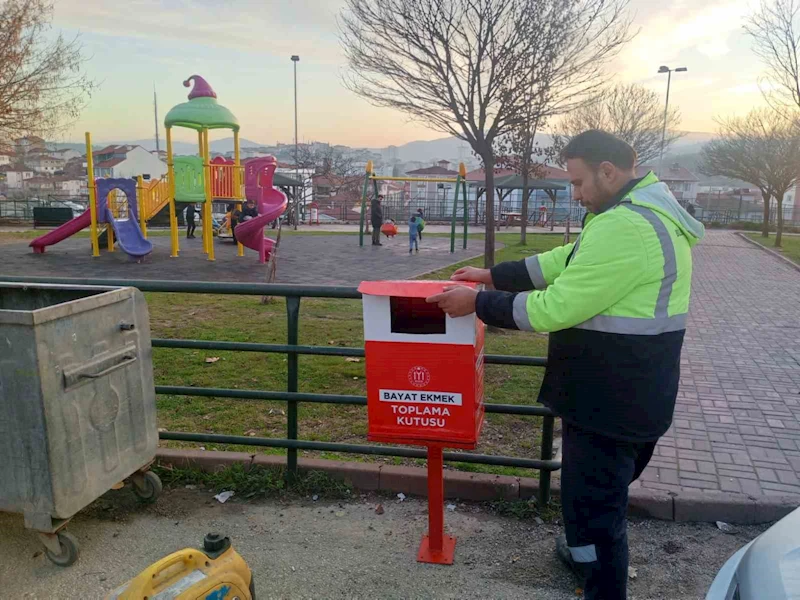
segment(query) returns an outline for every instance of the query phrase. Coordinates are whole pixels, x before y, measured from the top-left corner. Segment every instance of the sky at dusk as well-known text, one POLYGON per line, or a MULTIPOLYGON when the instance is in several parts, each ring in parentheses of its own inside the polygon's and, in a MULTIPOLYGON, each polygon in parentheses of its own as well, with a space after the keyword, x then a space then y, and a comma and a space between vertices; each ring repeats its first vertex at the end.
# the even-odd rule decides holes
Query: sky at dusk
MULTIPOLYGON (((268 144, 293 141, 293 88, 291 54, 299 54, 298 75, 299 101, 299 139, 375 147, 443 137, 442 133, 410 121, 402 114, 371 106, 344 88, 340 80, 346 66, 337 38, 336 16, 344 2, 340 0, 241 1, 219 0, 131 0, 123 3, 106 0, 57 0, 53 26, 69 35, 79 34, 88 56, 87 72, 101 83, 81 119, 63 141, 80 141, 88 129, 98 141, 152 138, 154 128, 152 106, 153 85, 157 88, 161 120, 170 107, 186 100, 187 89, 180 84, 190 74, 199 73, 210 82, 224 105, 231 109, 240 121, 244 138, 268 144)), ((639 34, 623 51, 611 69, 619 81, 640 83, 663 94, 666 87, 666 76, 655 74, 661 64, 687 67, 690 71, 673 75, 670 103, 683 113, 682 129, 689 131, 714 131, 714 116, 740 114, 763 103, 758 85, 762 67, 751 51, 751 42, 741 27, 753 4, 744 0, 674 1, 632 0, 630 6, 639 34)), ((176 140, 191 141, 194 133, 176 131, 176 140)), ((230 135, 218 132, 211 139, 230 135)))

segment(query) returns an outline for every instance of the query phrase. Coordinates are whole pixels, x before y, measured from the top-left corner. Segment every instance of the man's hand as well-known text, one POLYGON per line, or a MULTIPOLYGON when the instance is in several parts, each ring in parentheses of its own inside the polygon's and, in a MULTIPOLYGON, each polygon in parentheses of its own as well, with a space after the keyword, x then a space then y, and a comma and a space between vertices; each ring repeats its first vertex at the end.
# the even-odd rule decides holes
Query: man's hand
POLYGON ((451 280, 458 281, 466 281, 482 283, 488 288, 493 288, 493 283, 490 269, 484 269, 473 267, 463 267, 454 272, 451 276, 451 280))
POLYGON ((472 288, 464 286, 454 286, 445 288, 444 292, 427 298, 425 302, 437 304, 446 314, 453 318, 465 316, 474 313, 476 308, 476 299, 479 292, 472 288))

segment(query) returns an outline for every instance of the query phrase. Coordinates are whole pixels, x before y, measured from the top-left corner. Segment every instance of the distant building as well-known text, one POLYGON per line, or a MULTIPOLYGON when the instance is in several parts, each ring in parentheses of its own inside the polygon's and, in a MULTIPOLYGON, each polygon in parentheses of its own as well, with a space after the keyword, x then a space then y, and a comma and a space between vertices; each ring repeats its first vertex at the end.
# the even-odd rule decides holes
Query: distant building
MULTIPOLYGON (((408 191, 409 197, 405 200, 411 209, 422 208, 427 211, 435 204, 439 210, 447 210, 447 205, 452 206, 452 201, 455 194, 455 183, 430 182, 419 181, 417 182, 409 182, 408 191)), ((446 160, 438 160, 434 165, 407 171, 404 175, 411 178, 432 179, 455 179, 458 175, 458 171, 451 168, 451 163, 446 160)))
POLYGON ((18 156, 23 157, 30 153, 47 153, 46 141, 42 138, 37 136, 26 136, 26 137, 14 139, 15 151, 18 156))
MULTIPOLYGON (((240 149, 240 159, 243 160, 251 158, 255 158, 264 157, 274 154, 268 148, 258 147, 247 147, 240 149)), ((233 152, 230 152, 225 154, 233 159, 233 152)))
POLYGON ((796 221, 800 222, 800 181, 793 188, 789 190, 784 197, 783 202, 784 219, 787 220, 796 221))
MULTIPOLYGON (((309 200, 317 203, 321 213, 340 220, 349 220, 358 218, 358 213, 353 210, 360 205, 364 175, 354 175, 350 177, 344 177, 332 175, 311 175, 310 195, 309 200)), ((294 177, 291 171, 285 174, 294 177)))
POLYGON ((167 165, 155 155, 140 146, 128 145, 111 145, 97 151, 93 152, 94 164, 94 172, 96 177, 126 178, 135 177, 139 175, 148 175, 152 178, 159 178, 167 172, 167 165))
MULTIPOLYGON (((694 174, 684 167, 677 163, 674 163, 668 167, 664 171, 658 178, 666 184, 677 200, 682 204, 691 203, 696 205, 699 184, 699 180, 694 174)), ((658 171, 653 166, 645 165, 640 165, 636 167, 636 177, 644 177, 649 171, 658 171)))
POLYGON ((55 189, 71 197, 86 196, 88 193, 87 181, 85 178, 77 179, 65 176, 66 177, 56 178, 55 189))
POLYGON ((45 154, 33 154, 26 159, 26 164, 32 168, 37 174, 53 174, 59 171, 63 170, 66 161, 58 157, 52 156, 45 154))
POLYGON ((20 166, 6 166, 1 168, 5 171, 6 177, 6 184, 9 189, 15 189, 19 190, 23 189, 23 185, 24 181, 33 177, 34 173, 32 169, 20 166))
POLYGON ((82 153, 76 150, 67 148, 67 149, 56 150, 49 153, 52 156, 57 157, 61 159, 65 162, 75 158, 80 158, 82 155, 82 153))
POLYGON ((11 164, 13 155, 9 152, 0 152, 0 166, 8 165, 11 164))
POLYGON ((42 176, 34 176, 23 181, 23 189, 32 193, 43 194, 51 193, 55 191, 56 180, 54 178, 42 176))

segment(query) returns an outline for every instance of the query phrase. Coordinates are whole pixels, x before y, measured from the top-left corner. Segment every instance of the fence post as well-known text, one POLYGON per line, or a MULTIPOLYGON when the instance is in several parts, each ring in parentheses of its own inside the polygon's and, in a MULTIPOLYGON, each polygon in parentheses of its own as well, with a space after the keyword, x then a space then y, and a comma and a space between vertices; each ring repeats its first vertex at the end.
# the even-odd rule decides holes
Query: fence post
MULTIPOLYGON (((554 416, 544 416, 542 424, 541 460, 552 460, 553 456, 554 416)), ((551 471, 542 469, 540 472, 538 503, 540 507, 547 505, 550 501, 551 479, 551 471)))
MULTIPOLYGON (((288 296, 286 300, 287 314, 287 344, 297 346, 299 338, 299 324, 300 296, 288 296)), ((290 350, 287 354, 288 371, 287 376, 287 392, 298 392, 298 353, 290 350)), ((293 440, 298 439, 298 401, 288 401, 287 412, 287 438, 293 440)), ((289 448, 287 452, 287 477, 291 479, 297 476, 297 448, 289 448)))

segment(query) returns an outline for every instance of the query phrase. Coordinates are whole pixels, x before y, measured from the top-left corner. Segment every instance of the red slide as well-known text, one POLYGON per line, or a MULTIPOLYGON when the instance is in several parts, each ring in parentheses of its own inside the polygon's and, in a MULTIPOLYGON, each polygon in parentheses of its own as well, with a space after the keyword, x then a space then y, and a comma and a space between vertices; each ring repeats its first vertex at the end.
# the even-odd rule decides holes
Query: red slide
POLYGON ((29 246, 33 248, 35 253, 44 253, 47 246, 53 245, 71 236, 85 228, 90 226, 91 222, 91 217, 90 210, 87 209, 84 213, 53 230, 31 241, 29 246))

